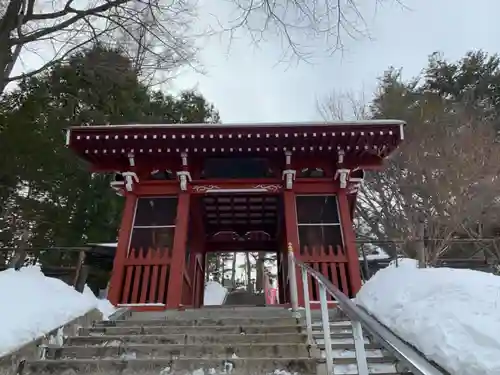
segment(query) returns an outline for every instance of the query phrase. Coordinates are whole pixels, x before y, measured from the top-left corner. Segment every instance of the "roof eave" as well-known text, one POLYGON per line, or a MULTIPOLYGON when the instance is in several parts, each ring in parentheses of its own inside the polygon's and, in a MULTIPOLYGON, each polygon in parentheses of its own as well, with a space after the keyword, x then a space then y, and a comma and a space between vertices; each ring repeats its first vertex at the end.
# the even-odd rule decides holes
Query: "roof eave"
POLYGON ((386 119, 388 120, 375 120, 353 121, 325 122, 299 122, 277 123, 243 123, 225 124, 221 123, 217 124, 202 123, 192 124, 134 124, 112 125, 80 126, 72 126, 66 129, 70 131, 73 130, 88 131, 110 129, 123 129, 129 130, 134 128, 141 129, 159 129, 163 128, 172 129, 200 128, 209 129, 216 129, 223 128, 227 129, 236 128, 260 128, 264 127, 285 128, 316 126, 338 127, 347 126, 381 126, 385 125, 390 126, 398 126, 403 127, 407 124, 401 120, 386 119))

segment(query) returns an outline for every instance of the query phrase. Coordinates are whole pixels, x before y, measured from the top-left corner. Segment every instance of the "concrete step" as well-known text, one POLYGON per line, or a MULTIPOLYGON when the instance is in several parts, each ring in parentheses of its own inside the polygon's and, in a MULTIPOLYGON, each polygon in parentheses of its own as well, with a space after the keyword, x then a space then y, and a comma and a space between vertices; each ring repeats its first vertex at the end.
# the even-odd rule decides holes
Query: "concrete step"
MULTIPOLYGON (((352 338, 352 332, 350 331, 336 331, 330 330, 330 336, 333 340, 334 338, 339 339, 352 338)), ((316 340, 323 340, 324 338, 323 332, 317 331, 313 331, 313 339, 316 340)))
MULTIPOLYGON (((343 320, 339 321, 331 320, 330 323, 330 330, 334 329, 335 330, 340 330, 340 329, 344 330, 348 330, 352 331, 352 326, 351 322, 343 320)), ((314 322, 313 320, 312 325, 313 331, 318 330, 322 331, 322 322, 314 322)))
POLYGON ((272 325, 268 326, 260 325, 253 326, 249 325, 243 325, 241 326, 127 326, 105 327, 101 327, 79 328, 79 335, 85 336, 92 335, 109 335, 113 336, 120 335, 157 335, 180 334, 185 334, 190 335, 194 334, 209 335, 234 334, 255 334, 302 333, 302 328, 297 325, 272 325))
MULTIPOLYGON (((352 336, 353 335, 346 336, 348 335, 331 335, 331 340, 330 340, 332 345, 336 344, 340 344, 349 345, 354 344, 354 340, 352 336)), ((325 342, 323 338, 319 339, 314 340, 318 346, 322 346, 323 347, 325 346, 325 342)), ((369 344, 370 342, 369 338, 364 338, 365 345, 369 344)))
MULTIPOLYGON (((398 372, 393 364, 387 363, 368 363, 369 374, 384 375, 403 375, 398 372)), ((334 366, 334 374, 337 375, 341 374, 344 375, 358 375, 357 364, 339 364, 334 366)), ((404 375, 413 375, 410 373, 404 373, 404 375)))
MULTIPOLYGON (((209 318, 213 319, 230 318, 258 318, 281 317, 292 317, 292 313, 289 308, 277 307, 233 306, 224 306, 205 307, 198 309, 174 310, 170 310, 151 312, 132 312, 128 320, 139 320, 179 318, 186 319, 196 319, 209 318)), ((331 321, 346 320, 338 309, 330 309, 329 316, 331 321)), ((320 321, 321 315, 316 311, 312 311, 313 319, 320 321)), ((305 320, 305 311, 300 309, 301 320, 305 320)))
POLYGON ((198 344, 199 345, 191 344, 187 345, 181 344, 132 344, 117 340, 109 342, 105 345, 101 346, 78 346, 48 347, 46 353, 46 359, 52 359, 75 358, 81 359, 102 358, 128 359, 157 358, 189 358, 210 359, 253 358, 305 358, 310 356, 308 346, 303 344, 266 343, 254 344, 214 344, 210 345, 198 344))
POLYGON ((199 374, 221 374, 231 372, 231 375, 260 375, 273 373, 277 370, 285 371, 302 375, 316 375, 319 361, 315 359, 295 357, 296 358, 255 358, 247 359, 233 358, 229 360, 190 358, 181 358, 172 360, 168 358, 154 358, 127 360, 129 361, 108 359, 100 360, 93 359, 81 360, 43 360, 27 362, 25 374, 32 375, 74 375, 78 374, 95 375, 131 375, 135 374, 148 375, 164 375, 173 374, 178 375, 199 374))
MULTIPOLYGON (((395 365, 395 359, 391 357, 385 356, 367 356, 367 360, 368 364, 387 364, 393 366, 395 365)), ((334 355, 334 364, 337 365, 343 365, 356 364, 356 358, 354 357, 349 357, 345 356, 341 357, 335 357, 334 355)))
POLYGON ((236 307, 223 306, 219 307, 205 307, 200 309, 174 310, 170 310, 150 312, 132 312, 129 319, 134 320, 138 319, 140 320, 174 318, 185 318, 190 319, 213 318, 240 317, 256 318, 277 317, 292 317, 292 314, 290 310, 285 308, 271 307, 236 307))
POLYGON ((138 326, 238 326, 249 325, 253 326, 262 325, 270 326, 275 325, 298 325, 299 323, 296 318, 291 317, 248 318, 234 317, 211 319, 212 318, 189 319, 183 317, 175 318, 153 319, 106 321, 97 322, 93 327, 110 327, 115 326, 119 327, 138 326))
POLYGON ((92 336, 73 336, 69 337, 65 340, 66 345, 101 345, 107 342, 121 340, 127 343, 160 344, 212 344, 225 343, 229 344, 236 343, 264 343, 269 342, 292 343, 304 343, 308 340, 306 334, 290 333, 270 333, 268 334, 232 334, 210 335, 193 334, 191 335, 181 334, 159 335, 120 335, 112 336, 108 335, 92 336))
MULTIPOLYGON (((355 348, 354 341, 350 342, 332 342, 331 346, 333 350, 337 350, 339 354, 340 353, 343 352, 347 355, 348 352, 352 352, 355 348)), ((375 343, 367 342, 365 344, 365 350, 376 350, 380 351, 382 348, 379 344, 375 343)), ((316 345, 318 349, 323 350, 325 349, 325 345, 324 342, 317 342, 316 345)))
POLYGON ((266 301, 265 300, 265 295, 262 293, 251 293, 244 290, 234 290, 236 291, 229 292, 224 303, 224 306, 235 305, 253 305, 260 306, 260 305, 264 306, 266 301))
MULTIPOLYGON (((353 344, 349 349, 345 349, 346 345, 343 345, 344 348, 340 348, 340 345, 336 345, 334 348, 332 345, 332 354, 334 358, 356 358, 356 353, 353 344)), ((387 356, 380 348, 372 344, 365 346, 365 352, 367 357, 376 358, 386 358, 387 356)), ((323 349, 322 351, 322 357, 326 357, 323 349)), ((388 358, 388 361, 392 361, 394 358, 388 358)))

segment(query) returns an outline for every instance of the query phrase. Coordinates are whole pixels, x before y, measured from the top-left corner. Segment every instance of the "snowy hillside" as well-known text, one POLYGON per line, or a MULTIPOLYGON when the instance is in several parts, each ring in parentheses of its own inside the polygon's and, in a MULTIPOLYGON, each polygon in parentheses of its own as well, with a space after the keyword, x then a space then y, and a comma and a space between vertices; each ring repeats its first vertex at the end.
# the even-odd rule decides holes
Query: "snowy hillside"
POLYGON ((53 278, 45 277, 38 266, 21 268, 18 272, 11 269, 0 272, 0 300, 2 304, 0 311, 0 357, 61 326, 85 314, 96 307, 102 311, 105 318, 115 310, 107 300, 98 300, 90 289, 86 288, 83 294, 78 292, 60 280, 53 278))
POLYGON ((485 375, 500 374, 500 277, 477 271, 457 269, 439 268, 418 269, 416 261, 408 259, 399 260, 399 268, 394 264, 380 271, 364 285, 356 297, 356 302, 372 313, 384 324, 405 340, 416 347, 429 358, 454 375, 485 375))

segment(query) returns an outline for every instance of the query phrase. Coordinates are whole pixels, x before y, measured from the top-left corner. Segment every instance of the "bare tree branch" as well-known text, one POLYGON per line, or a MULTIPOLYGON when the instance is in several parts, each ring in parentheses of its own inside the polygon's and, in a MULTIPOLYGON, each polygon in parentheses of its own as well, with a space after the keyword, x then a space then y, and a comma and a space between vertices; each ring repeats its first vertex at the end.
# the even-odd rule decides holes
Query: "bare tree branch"
MULTIPOLYGON (((3 92, 8 83, 26 77, 24 73, 35 74, 64 59, 77 48, 96 42, 113 44, 123 42, 122 49, 129 52, 138 69, 149 80, 157 80, 157 73, 166 72, 170 73, 186 63, 197 69, 195 41, 198 37, 192 33, 192 25, 197 22, 193 0, 92 0, 81 3, 68 0, 46 3, 42 0, 0 0, 0 92, 3 92), (52 49, 59 51, 55 57, 45 52, 36 66, 27 67, 27 71, 13 73, 22 56, 38 49, 46 51, 46 43, 53 44, 52 49)), ((228 34, 231 41, 238 30, 243 30, 256 45, 266 41, 266 37, 278 38, 282 45, 282 60, 294 58, 303 61, 309 61, 318 51, 326 51, 328 55, 344 49, 344 39, 355 39, 368 36, 368 28, 363 15, 367 12, 353 0, 321 0, 317 1, 301 0, 217 0, 209 3, 215 9, 226 3, 234 8, 236 16, 229 16, 229 20, 215 17, 215 25, 210 25, 208 35, 224 32, 228 34)), ((375 4, 380 0, 369 0, 362 5, 375 4)))
POLYGON ((8 83, 36 74, 63 60, 76 50, 93 43, 116 45, 120 35, 140 35, 128 38, 134 42, 118 46, 124 51, 141 49, 142 59, 134 61, 142 66, 136 68, 147 75, 163 70, 172 71, 184 64, 193 62, 196 54, 193 38, 189 36, 190 23, 194 18, 191 5, 188 0, 176 0, 170 3, 166 0, 95 0, 78 7, 70 0, 62 4, 53 2, 50 9, 43 9, 48 5, 39 0, 9 0, 6 11, 0 17, 0 89, 2 93, 8 83), (26 68, 17 74, 12 74, 15 65, 23 61, 22 55, 38 55, 38 50, 42 51, 40 58, 42 62, 39 66, 26 68), (49 52, 48 46, 52 46, 53 53, 49 52))
MULTIPOLYGON (((437 95, 425 92, 411 98, 403 89, 403 100, 397 95, 387 100, 394 101, 401 108, 408 125, 405 131, 405 140, 398 152, 388 163, 385 169, 368 175, 358 197, 357 216, 358 232, 365 238, 376 240, 399 239, 408 241, 400 250, 408 256, 415 256, 412 241, 416 239, 416 231, 419 220, 424 219, 427 237, 440 239, 427 242, 427 250, 430 262, 434 263, 457 247, 451 245, 453 239, 459 236, 473 238, 479 236, 470 229, 485 220, 491 222, 491 215, 496 215, 498 208, 498 192, 500 188, 500 145, 497 141, 494 122, 480 111, 470 110, 460 103, 451 103, 437 95)), ((346 115, 345 96, 333 94, 320 105, 320 113, 325 117, 339 119, 346 115)), ((354 114, 359 113, 359 102, 346 100, 354 114)), ((395 248, 385 248, 392 255, 395 248)), ((475 246, 468 255, 478 252, 475 246)))

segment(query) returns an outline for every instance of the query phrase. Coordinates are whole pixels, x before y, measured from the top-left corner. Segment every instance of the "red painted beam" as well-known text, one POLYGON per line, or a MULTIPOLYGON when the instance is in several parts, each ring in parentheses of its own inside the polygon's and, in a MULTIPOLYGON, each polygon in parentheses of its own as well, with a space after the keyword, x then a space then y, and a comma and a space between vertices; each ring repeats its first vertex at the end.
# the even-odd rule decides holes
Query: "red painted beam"
POLYGON ((262 251, 266 251, 271 252, 278 251, 278 247, 277 242, 273 240, 267 241, 256 241, 247 240, 243 241, 207 241, 205 247, 205 252, 235 252, 233 251, 241 252, 262 251))

